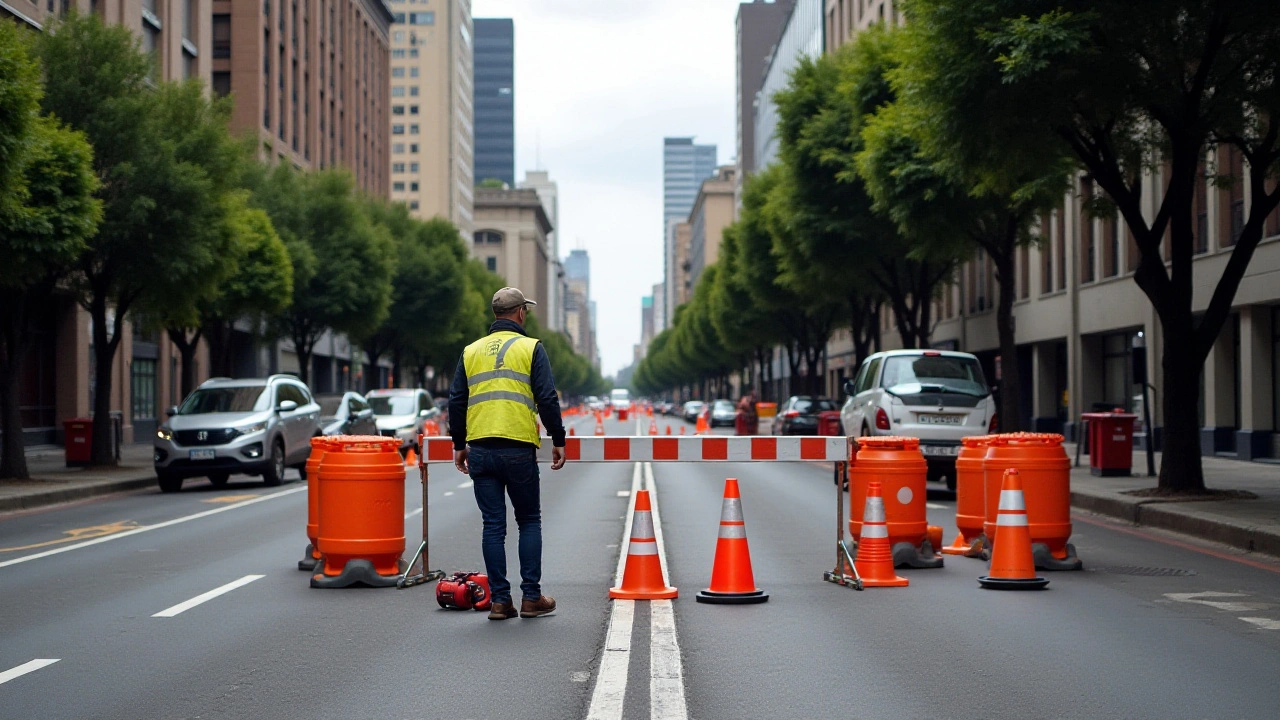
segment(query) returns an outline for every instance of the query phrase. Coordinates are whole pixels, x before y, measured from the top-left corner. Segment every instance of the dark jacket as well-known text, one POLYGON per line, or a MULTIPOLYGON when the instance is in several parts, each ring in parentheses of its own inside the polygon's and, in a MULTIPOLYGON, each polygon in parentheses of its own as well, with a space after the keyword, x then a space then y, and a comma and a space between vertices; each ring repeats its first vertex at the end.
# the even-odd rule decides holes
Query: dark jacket
MULTIPOLYGON (((566 433, 563 423, 550 362, 544 347, 540 342, 534 352, 531 371, 531 385, 542 424, 550 436, 555 447, 564 447, 566 433)), ((467 428, 466 419, 469 395, 464 357, 459 360, 450 391, 448 410, 450 431, 455 449, 460 450, 466 447, 467 428)), ((503 438, 477 438, 472 444, 482 447, 495 448, 532 447, 529 443, 503 438)), ((500 331, 509 331, 527 335, 521 325, 511 320, 499 318, 489 328, 490 334, 500 331)))

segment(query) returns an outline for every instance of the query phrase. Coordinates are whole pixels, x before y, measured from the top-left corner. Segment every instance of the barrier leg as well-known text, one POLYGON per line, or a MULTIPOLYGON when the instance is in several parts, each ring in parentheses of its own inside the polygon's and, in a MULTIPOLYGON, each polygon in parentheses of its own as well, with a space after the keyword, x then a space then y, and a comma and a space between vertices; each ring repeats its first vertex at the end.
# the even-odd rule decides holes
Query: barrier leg
POLYGON ((443 578, 445 573, 441 570, 428 570, 429 564, 428 541, 428 520, 429 516, 428 501, 428 466, 423 458, 419 463, 422 491, 422 540, 415 553, 411 558, 403 574, 397 583, 397 587, 401 589, 423 584, 443 578), (420 572, 410 576, 409 572, 420 559, 420 572))
MULTIPOLYGON (((852 588, 856 590, 863 590, 863 584, 854 564, 854 559, 845 537, 846 528, 845 519, 845 491, 843 482, 837 481, 835 485, 837 498, 836 509, 837 528, 836 561, 833 571, 824 572, 823 580, 852 588)), ((847 470, 848 464, 843 462, 836 462, 836 472, 843 477, 847 470)))

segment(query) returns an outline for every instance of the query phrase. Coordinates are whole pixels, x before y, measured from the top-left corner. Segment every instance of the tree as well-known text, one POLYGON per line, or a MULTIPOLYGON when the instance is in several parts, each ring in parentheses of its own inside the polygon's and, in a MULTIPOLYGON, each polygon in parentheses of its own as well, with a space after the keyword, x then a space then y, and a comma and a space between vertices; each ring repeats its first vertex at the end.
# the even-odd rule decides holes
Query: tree
POLYGON ((941 128, 930 149, 960 165, 989 168, 1041 162, 1044 157, 1070 152, 1117 208, 1141 254, 1134 280, 1151 302, 1161 323, 1164 447, 1158 488, 1171 492, 1203 493, 1196 392, 1205 361, 1230 313, 1235 293, 1262 237, 1266 218, 1280 205, 1280 186, 1273 182, 1280 156, 1280 5, 1249 0, 1137 0, 1127 3, 1026 1, 912 0, 906 7, 910 30, 919 36, 907 61, 923 79, 911 90, 941 128), (1192 287, 1196 232, 1193 204, 1195 186, 1209 148, 1232 148, 1243 156, 1252 203, 1208 302, 1196 303, 1192 287), (1160 166, 1162 187, 1148 188, 1160 166), (1152 213, 1143 212, 1147 197, 1154 198, 1152 213))
POLYGON ((39 68, 18 28, 10 23, 0 23, 0 256, 5 259, 0 265, 0 433, 4 440, 0 452, 0 478, 28 478, 18 395, 23 366, 34 334, 28 330, 46 318, 56 283, 84 250, 101 217, 101 204, 92 196, 98 185, 92 171, 92 151, 82 134, 63 127, 54 118, 37 115, 40 96, 39 68))
MULTIPOLYGON (((720 343, 730 352, 736 355, 749 355, 754 357, 756 370, 748 373, 748 383, 762 392, 771 380, 772 348, 785 338, 785 330, 777 316, 756 302, 741 271, 741 223, 733 223, 725 228, 717 262, 719 269, 711 297, 711 319, 720 343)), ((661 347, 656 336, 650 344, 650 353, 658 351, 661 347)))
POLYGON ((94 170, 101 183, 98 196, 103 202, 103 219, 70 279, 79 301, 91 315, 94 371, 92 463, 100 465, 115 464, 109 415, 114 362, 126 316, 135 308, 190 301, 216 280, 227 249, 225 233, 220 232, 224 195, 230 188, 239 149, 227 140, 228 102, 210 102, 199 83, 153 83, 153 58, 141 49, 135 36, 124 26, 106 26, 96 17, 70 14, 63 21, 50 24, 36 42, 45 70, 46 91, 41 108, 84 133, 94 148, 94 170))

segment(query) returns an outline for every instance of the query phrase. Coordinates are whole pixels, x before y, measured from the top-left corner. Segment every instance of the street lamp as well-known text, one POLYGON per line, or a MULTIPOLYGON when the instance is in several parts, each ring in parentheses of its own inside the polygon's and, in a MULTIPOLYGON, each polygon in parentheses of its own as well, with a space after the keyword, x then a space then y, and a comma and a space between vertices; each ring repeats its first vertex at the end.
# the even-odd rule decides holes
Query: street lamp
POLYGON ((1143 419, 1146 432, 1146 448, 1148 476, 1155 476, 1154 452, 1155 430, 1151 422, 1150 402, 1148 392, 1146 350, 1146 342, 1144 332, 1140 330, 1132 339, 1132 373, 1134 381, 1141 384, 1143 404, 1143 419))

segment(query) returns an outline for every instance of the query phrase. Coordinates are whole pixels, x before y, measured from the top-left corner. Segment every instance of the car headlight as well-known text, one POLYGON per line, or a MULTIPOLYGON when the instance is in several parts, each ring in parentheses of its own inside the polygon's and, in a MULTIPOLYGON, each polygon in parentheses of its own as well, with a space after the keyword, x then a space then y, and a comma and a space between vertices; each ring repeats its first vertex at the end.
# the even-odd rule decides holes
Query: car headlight
POLYGON ((241 435, 247 435, 265 430, 267 425, 266 421, 250 424, 233 428, 241 435))
POLYGON ((172 432, 169 428, 161 427, 156 432, 157 437, 162 440, 169 441, 172 439, 172 432))

